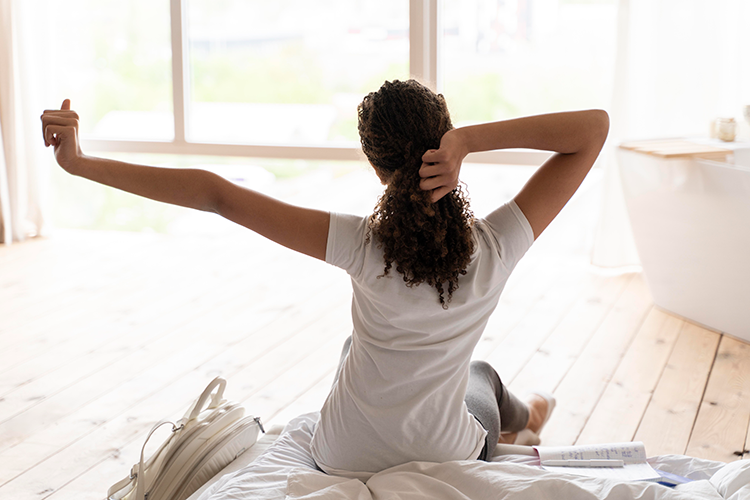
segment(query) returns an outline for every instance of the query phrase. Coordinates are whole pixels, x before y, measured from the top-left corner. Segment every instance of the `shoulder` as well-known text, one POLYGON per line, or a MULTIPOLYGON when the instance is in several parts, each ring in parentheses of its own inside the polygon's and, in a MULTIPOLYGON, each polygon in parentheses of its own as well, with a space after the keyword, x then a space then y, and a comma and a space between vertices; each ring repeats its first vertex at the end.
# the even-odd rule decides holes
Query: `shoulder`
POLYGON ((506 266, 511 270, 534 242, 534 234, 531 226, 524 214, 513 200, 512 200, 495 210, 485 217, 477 220, 475 224, 475 229, 478 238, 482 240, 497 252, 506 266))
POLYGON ((362 216, 330 212, 330 218, 325 260, 328 263, 346 270, 351 276, 361 269, 361 263, 365 255, 365 247, 369 233, 369 216, 362 216))
MULTIPOLYGON (((370 216, 362 216, 332 212, 330 212, 328 241, 337 244, 345 243, 348 240, 355 241, 366 238, 369 227, 370 216)), ((328 262, 328 251, 325 258, 328 262)))

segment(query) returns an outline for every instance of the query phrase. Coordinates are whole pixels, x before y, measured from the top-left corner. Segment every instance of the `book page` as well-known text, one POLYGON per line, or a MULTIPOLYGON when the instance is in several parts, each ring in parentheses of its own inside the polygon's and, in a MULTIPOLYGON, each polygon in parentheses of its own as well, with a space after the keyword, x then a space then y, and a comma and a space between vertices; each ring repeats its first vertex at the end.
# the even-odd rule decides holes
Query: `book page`
POLYGON ((537 451, 542 462, 546 460, 573 460, 596 459, 613 459, 622 460, 627 464, 646 463, 646 454, 645 447, 642 442, 625 442, 623 443, 614 443, 574 446, 560 446, 556 447, 536 446, 534 447, 537 451))
POLYGON ((646 461, 646 454, 645 447, 642 442, 627 442, 625 443, 613 443, 593 445, 551 447, 537 446, 533 447, 538 451, 542 466, 545 470, 582 475, 589 477, 599 477, 626 480, 657 480, 661 477, 646 461), (543 465, 546 460, 591 460, 598 459, 621 460, 625 463, 625 467, 572 467, 550 466, 543 465))

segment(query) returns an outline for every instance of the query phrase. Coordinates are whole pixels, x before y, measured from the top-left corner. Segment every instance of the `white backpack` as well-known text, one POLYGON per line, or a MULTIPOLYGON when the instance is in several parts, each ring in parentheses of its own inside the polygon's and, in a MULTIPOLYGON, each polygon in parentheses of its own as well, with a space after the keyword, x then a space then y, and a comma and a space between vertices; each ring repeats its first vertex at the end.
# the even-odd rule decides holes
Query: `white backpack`
POLYGON ((222 399, 227 380, 217 377, 211 382, 178 422, 161 421, 151 429, 142 448, 139 462, 132 467, 130 475, 112 486, 108 492, 108 500, 184 500, 247 449, 256 443, 259 431, 265 432, 258 417, 244 417, 244 409, 241 405, 222 399), (156 429, 165 424, 172 424, 172 433, 150 458, 144 462, 144 450, 149 439, 156 429), (204 408, 210 397, 210 404, 204 408))

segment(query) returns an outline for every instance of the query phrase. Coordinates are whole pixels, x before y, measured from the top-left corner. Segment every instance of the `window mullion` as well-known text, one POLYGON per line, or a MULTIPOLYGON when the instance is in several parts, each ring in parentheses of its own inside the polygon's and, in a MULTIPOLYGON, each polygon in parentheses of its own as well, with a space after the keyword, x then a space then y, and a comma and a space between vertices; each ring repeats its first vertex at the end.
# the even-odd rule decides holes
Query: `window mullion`
POLYGON ((186 72, 187 67, 187 49, 185 0, 170 0, 171 36, 172 60, 172 79, 174 126, 174 143, 186 143, 186 125, 188 117, 187 97, 189 97, 189 78, 186 72))
POLYGON ((439 93, 442 88, 442 74, 440 70, 441 63, 440 58, 440 46, 441 14, 442 2, 438 0, 410 0, 409 26, 410 40, 410 77, 417 79, 439 93))
POLYGON ((439 93, 443 92, 443 60, 442 45, 443 33, 442 16, 444 0, 433 0, 433 6, 430 12, 430 24, 431 28, 430 43, 430 54, 435 82, 435 91, 439 93))

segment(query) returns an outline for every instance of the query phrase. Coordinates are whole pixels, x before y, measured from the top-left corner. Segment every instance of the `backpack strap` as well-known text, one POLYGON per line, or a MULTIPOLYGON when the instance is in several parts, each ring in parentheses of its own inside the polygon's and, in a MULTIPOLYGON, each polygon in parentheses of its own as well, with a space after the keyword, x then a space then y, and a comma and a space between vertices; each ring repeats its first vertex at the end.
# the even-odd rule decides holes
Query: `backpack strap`
MULTIPOLYGON (((170 421, 161 421, 152 427, 145 441, 141 451, 139 463, 133 466, 130 475, 111 486, 108 491, 107 498, 115 500, 123 498, 128 492, 119 495, 115 495, 132 482, 136 481, 136 496, 130 500, 145 500, 145 480, 144 471, 151 463, 144 463, 145 447, 153 433, 164 424, 171 424, 173 433, 182 429, 189 422, 197 418, 210 398, 211 401, 207 408, 211 409, 219 407, 224 401, 223 396, 226 385, 226 380, 220 377, 215 377, 207 386, 196 401, 191 405, 183 417, 176 424, 170 421), (211 395, 215 388, 217 393, 211 395)), ((159 455, 158 451, 149 462, 159 455)))
POLYGON ((196 418, 204 408, 204 406, 211 396, 211 402, 208 408, 216 408, 220 406, 223 401, 223 395, 226 385, 226 380, 220 377, 216 377, 209 383, 200 396, 187 411, 181 422, 186 423, 196 418), (212 396, 211 394, 214 389, 217 389, 216 393, 212 396))
POLYGON ((136 496, 131 500, 145 500, 145 477, 144 472, 148 464, 144 464, 144 458, 145 448, 150 438, 157 429, 163 425, 168 424, 172 425, 172 432, 179 431, 182 427, 177 426, 173 422, 164 420, 159 422, 152 427, 142 447, 140 457, 140 462, 132 467, 130 475, 117 482, 108 489, 107 498, 123 498, 128 492, 116 496, 114 495, 135 481, 136 483, 136 496))
POLYGON ((144 473, 145 469, 144 464, 144 458, 145 448, 151 436, 157 429, 163 425, 168 424, 172 425, 172 433, 179 429, 172 421, 161 421, 154 426, 149 433, 142 447, 136 477, 140 479, 137 481, 136 494, 134 500, 145 500, 145 477, 144 473))

